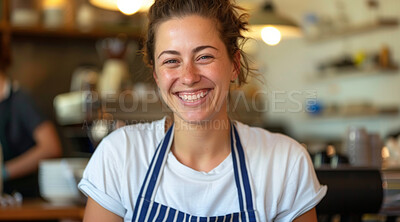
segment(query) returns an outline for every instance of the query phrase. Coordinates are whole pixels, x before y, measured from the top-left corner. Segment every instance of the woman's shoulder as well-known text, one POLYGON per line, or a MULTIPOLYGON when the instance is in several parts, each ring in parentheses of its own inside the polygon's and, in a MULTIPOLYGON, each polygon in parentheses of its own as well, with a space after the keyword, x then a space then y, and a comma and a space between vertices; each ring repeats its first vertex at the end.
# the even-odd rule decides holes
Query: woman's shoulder
POLYGON ((164 129, 165 117, 164 119, 153 121, 154 122, 137 123, 129 125, 124 126, 114 131, 104 138, 100 144, 98 148, 108 151, 105 152, 116 152, 126 157, 130 153, 142 152, 144 151, 151 152, 156 149, 156 144, 161 141, 164 135, 164 129))

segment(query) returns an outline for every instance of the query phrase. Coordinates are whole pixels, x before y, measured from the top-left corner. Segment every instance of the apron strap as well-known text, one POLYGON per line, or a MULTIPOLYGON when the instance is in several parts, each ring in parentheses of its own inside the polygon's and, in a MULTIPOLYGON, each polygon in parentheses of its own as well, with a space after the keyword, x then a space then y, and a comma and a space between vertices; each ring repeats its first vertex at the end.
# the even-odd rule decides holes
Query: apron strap
POLYGON ((173 139, 173 132, 174 125, 172 125, 161 142, 159 144, 153 157, 148 169, 143 183, 139 194, 137 198, 133 215, 133 218, 137 218, 138 209, 142 208, 141 203, 142 205, 141 199, 143 196, 146 200, 150 200, 154 201, 154 198, 156 193, 155 191, 159 184, 160 178, 161 180, 161 175, 160 171, 164 168, 165 163, 167 159, 166 156, 171 145, 173 140, 172 141, 171 136, 173 139))
POLYGON ((146 181, 147 183, 147 187, 145 195, 144 193, 144 198, 148 200, 154 201, 155 196, 157 188, 159 184, 161 178, 162 172, 161 172, 164 168, 167 159, 168 151, 169 151, 172 144, 174 131, 173 128, 175 127, 172 125, 169 130, 168 130, 164 140, 160 148, 157 156, 157 160, 153 165, 151 169, 151 177, 146 181))
POLYGON ((253 190, 250 183, 249 175, 246 164, 245 156, 244 152, 236 126, 232 122, 231 127, 231 148, 235 179, 239 197, 239 202, 240 210, 243 211, 254 212, 254 204, 255 200, 254 195, 252 191, 253 190))

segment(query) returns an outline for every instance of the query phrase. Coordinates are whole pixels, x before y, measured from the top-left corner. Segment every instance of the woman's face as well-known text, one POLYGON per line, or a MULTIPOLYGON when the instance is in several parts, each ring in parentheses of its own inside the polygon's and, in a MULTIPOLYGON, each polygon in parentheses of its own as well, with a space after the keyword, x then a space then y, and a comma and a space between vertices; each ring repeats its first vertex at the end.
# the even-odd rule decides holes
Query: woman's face
MULTIPOLYGON (((160 90, 162 98, 173 111, 175 117, 191 123, 198 123, 210 120, 223 119, 227 119, 226 103, 229 90, 230 81, 236 79, 238 72, 233 63, 229 58, 226 47, 220 38, 215 22, 210 19, 195 15, 191 15, 183 17, 170 19, 160 24, 156 32, 154 62, 154 77, 160 90)), ((235 60, 240 59, 239 54, 237 54, 235 60)))

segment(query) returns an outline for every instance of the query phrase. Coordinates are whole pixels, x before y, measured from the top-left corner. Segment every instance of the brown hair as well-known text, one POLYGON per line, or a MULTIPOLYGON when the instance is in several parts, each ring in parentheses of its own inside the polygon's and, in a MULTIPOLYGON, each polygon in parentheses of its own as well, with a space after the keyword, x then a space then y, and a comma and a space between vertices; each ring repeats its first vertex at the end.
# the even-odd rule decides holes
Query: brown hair
MULTIPOLYGON (((243 52, 242 47, 246 39, 241 33, 241 31, 247 31, 248 19, 249 15, 245 13, 240 14, 239 11, 244 11, 244 9, 236 5, 229 0, 155 0, 155 3, 151 7, 148 14, 149 23, 148 26, 146 40, 144 46, 144 60, 149 66, 154 67, 155 34, 159 25, 163 22, 175 17, 182 17, 195 14, 207 18, 213 19, 217 22, 217 26, 221 39, 224 43, 227 49, 228 55, 233 62, 236 51, 239 51, 241 55, 240 68, 237 82, 239 86, 246 82, 247 76, 252 72, 246 54, 243 52)), ((239 62, 234 61, 235 64, 239 70, 239 62)))

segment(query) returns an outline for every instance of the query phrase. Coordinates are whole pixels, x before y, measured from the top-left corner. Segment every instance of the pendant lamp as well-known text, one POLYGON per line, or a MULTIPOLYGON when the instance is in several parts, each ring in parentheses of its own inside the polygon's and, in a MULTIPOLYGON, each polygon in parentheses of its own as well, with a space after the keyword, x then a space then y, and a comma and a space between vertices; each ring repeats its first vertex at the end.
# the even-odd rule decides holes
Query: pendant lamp
POLYGON ((106 9, 106 10, 119 11, 127 15, 131 15, 137 12, 142 11, 147 11, 149 7, 153 4, 154 0, 89 0, 90 3, 95 6, 99 8, 106 9))
POLYGON ((286 38, 301 37, 301 32, 299 26, 291 20, 277 13, 272 2, 267 2, 262 8, 251 13, 249 22, 250 26, 250 30, 249 37, 257 39, 262 39, 266 44, 271 45, 278 45, 282 38, 286 38))

